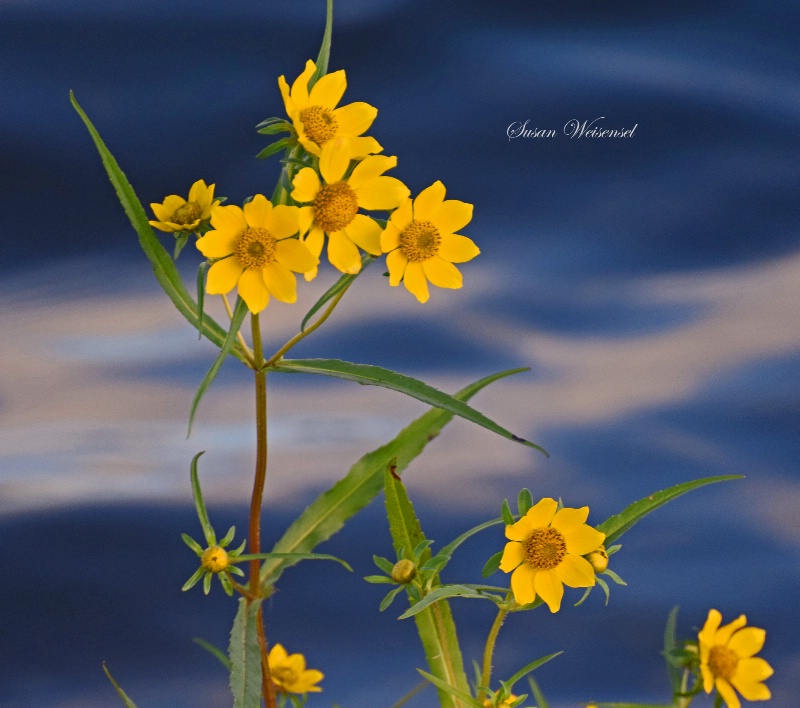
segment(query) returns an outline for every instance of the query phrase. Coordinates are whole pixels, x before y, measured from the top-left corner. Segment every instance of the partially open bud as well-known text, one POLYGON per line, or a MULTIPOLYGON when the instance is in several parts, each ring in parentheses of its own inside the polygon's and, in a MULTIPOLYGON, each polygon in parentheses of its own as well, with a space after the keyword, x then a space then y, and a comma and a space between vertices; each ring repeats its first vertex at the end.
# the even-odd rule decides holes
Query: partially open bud
POLYGON ((394 582, 401 584, 408 584, 416 577, 416 567, 412 560, 404 559, 397 562, 393 567, 391 573, 391 577, 394 582))
POLYGON ((229 560, 228 553, 222 548, 218 546, 211 546, 204 551, 201 557, 201 566, 207 571, 214 573, 219 573, 225 570, 229 567, 229 560))
POLYGON ((589 562, 596 573, 602 573, 607 569, 609 560, 605 547, 601 545, 601 546, 584 557, 589 561, 589 562))

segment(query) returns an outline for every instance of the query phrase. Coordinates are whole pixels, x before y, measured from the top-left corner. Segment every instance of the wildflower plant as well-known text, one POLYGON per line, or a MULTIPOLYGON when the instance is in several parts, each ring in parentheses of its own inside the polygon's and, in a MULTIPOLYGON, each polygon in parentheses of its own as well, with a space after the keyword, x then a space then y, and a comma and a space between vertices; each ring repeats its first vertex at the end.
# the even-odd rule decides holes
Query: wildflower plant
MULTIPOLYGON (((471 397, 496 381, 526 371, 517 368, 489 375, 450 395, 412 377, 377 366, 326 358, 290 358, 291 349, 330 320, 339 302, 373 262, 384 255, 389 286, 403 285, 420 304, 432 297, 428 285, 458 290, 469 277, 469 263, 481 253, 478 244, 462 232, 472 221, 473 204, 449 197, 438 178, 414 197, 401 180, 402 157, 382 154, 384 148, 368 133, 379 111, 366 102, 341 103, 348 84, 344 70, 328 72, 332 31, 332 1, 328 0, 326 29, 316 61, 309 60, 290 86, 283 75, 276 81, 286 116, 265 119, 256 128, 265 137, 288 133, 265 147, 257 157, 281 159, 282 170, 271 196, 259 192, 241 204, 225 204, 215 193, 216 185, 197 179, 186 198, 173 194, 151 204, 152 220, 86 113, 72 95, 72 103, 88 129, 117 194, 162 288, 188 322, 220 350, 190 403, 189 429, 224 360, 233 358, 252 371, 255 397, 255 468, 246 531, 237 547, 234 527, 219 539, 200 490, 199 453, 191 460, 189 478, 202 535, 200 543, 187 533, 182 537, 200 564, 182 588, 191 592, 200 582, 207 595, 217 577, 225 593, 238 601, 227 652, 202 642, 228 670, 234 708, 299 706, 324 689, 322 670, 307 668, 305 655, 284 649, 296 640, 272 636, 262 601, 273 594, 284 572, 300 562, 326 560, 333 574, 352 569, 346 560, 314 551, 383 491, 394 558, 373 557, 379 573, 365 576, 366 582, 387 587, 375 611, 387 611, 404 598, 399 618, 415 622, 427 668, 418 670, 424 681, 412 693, 432 684, 442 708, 548 705, 532 672, 561 653, 521 658, 515 673, 497 677, 494 672, 493 652, 507 617, 548 608, 552 615, 584 602, 597 584, 610 596, 608 580, 624 585, 608 560, 622 548, 617 541, 648 513, 690 491, 734 476, 702 478, 657 491, 596 524, 587 505, 568 506, 551 497, 537 498, 526 488, 517 495, 516 514, 504 500, 498 514, 441 546, 426 537, 402 479, 403 471, 456 415, 497 434, 500 444, 521 444, 546 455, 544 448, 515 434, 470 406, 471 397), (292 373, 313 374, 384 387, 414 398, 432 407, 389 442, 366 455, 314 500, 266 550, 260 529, 267 469, 267 378, 292 373), (297 333, 272 353, 265 352, 261 328, 272 300, 295 304, 298 288, 318 275, 326 242, 326 259, 341 275, 300 320, 297 333), (450 604, 469 600, 493 603, 496 614, 469 679, 450 604), (493 534, 498 551, 485 561, 481 577, 453 583, 445 578, 451 558, 475 534, 493 534), (183 282, 174 260, 191 236, 199 262, 195 296, 183 282), (220 324, 204 309, 207 297, 220 297, 229 319, 220 324), (171 255, 153 229, 176 236, 171 255), (249 317, 250 344, 241 331, 249 317)), ((754 657, 763 643, 763 630, 745 627, 744 616, 723 628, 714 609, 695 643, 676 644, 672 613, 665 645, 675 708, 684 708, 701 690, 718 692, 718 705, 739 708, 737 692, 750 701, 770 697, 764 681, 772 671, 766 661, 754 657)), ((106 670, 124 705, 135 705, 106 670)), ((278 596, 270 611, 281 611, 278 596)))

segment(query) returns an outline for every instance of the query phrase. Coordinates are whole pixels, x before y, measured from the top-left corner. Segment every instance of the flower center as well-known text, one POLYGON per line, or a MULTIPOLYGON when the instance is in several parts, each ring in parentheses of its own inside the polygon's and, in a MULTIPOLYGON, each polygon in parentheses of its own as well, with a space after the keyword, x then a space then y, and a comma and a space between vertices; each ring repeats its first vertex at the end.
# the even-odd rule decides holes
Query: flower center
POLYGON ((714 676, 729 680, 734 676, 739 659, 738 655, 732 650, 725 646, 717 645, 710 649, 708 661, 709 668, 714 676))
POLYGON ((554 528, 548 527, 534 530, 523 543, 526 561, 537 570, 549 570, 558 566, 567 552, 566 542, 562 534, 554 528))
POLYGON ((320 146, 335 136, 338 129, 338 123, 332 112, 328 109, 316 105, 304 109, 300 114, 300 119, 309 138, 320 146))
POLYGON ((271 676, 273 680, 278 686, 280 688, 288 688, 294 684, 299 678, 295 671, 291 667, 285 666, 280 666, 275 668, 271 668, 271 676))
POLYGON ((234 250, 235 256, 244 267, 261 268, 275 261, 276 240, 266 229, 250 227, 239 235, 234 250))
POLYGON ((418 262, 424 261, 437 254, 441 243, 441 236, 434 224, 428 221, 412 221, 403 231, 400 236, 400 248, 409 261, 418 262))
POLYGON ((341 230, 351 223, 358 211, 358 203, 356 195, 352 188, 345 182, 339 182, 329 185, 322 185, 316 197, 313 202, 315 223, 327 233, 331 233, 341 230))
POLYGON ((213 546, 206 549, 201 556, 201 566, 206 570, 214 573, 218 573, 226 569, 229 565, 229 558, 227 552, 222 548, 217 546, 213 546))
POLYGON ((197 220, 201 215, 202 211, 199 205, 195 202, 187 202, 176 209, 170 218, 170 222, 180 225, 190 224, 197 220))

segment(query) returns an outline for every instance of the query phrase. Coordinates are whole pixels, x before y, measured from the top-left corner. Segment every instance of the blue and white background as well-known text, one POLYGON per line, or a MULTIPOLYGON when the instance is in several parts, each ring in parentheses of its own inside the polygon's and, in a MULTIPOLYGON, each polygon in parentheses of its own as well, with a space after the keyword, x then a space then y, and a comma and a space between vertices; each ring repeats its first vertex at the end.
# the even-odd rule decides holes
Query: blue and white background
MULTIPOLYGON (((295 353, 385 365, 452 391, 503 367, 530 366, 532 371, 494 384, 473 400, 478 409, 550 450, 550 459, 457 419, 408 470, 406 480, 428 535, 440 543, 491 517, 524 486, 573 506, 589 505, 594 524, 654 490, 702 476, 744 473, 744 480, 704 488, 651 515, 626 537, 611 566, 628 581, 604 608, 600 591, 575 609, 581 591, 568 591, 562 611, 514 615, 503 629, 496 654, 497 676, 507 676, 536 657, 566 650, 536 674, 553 708, 594 700, 667 700, 667 682, 659 651, 666 614, 680 604, 679 634, 691 637, 712 607, 766 629, 774 708, 795 708, 800 680, 800 622, 795 608, 800 575, 800 159, 800 7, 791 1, 616 3, 443 0, 337 0, 331 68, 348 71, 347 101, 367 101, 380 109, 371 133, 400 161, 395 173, 416 192, 441 178, 451 197, 476 204, 467 233, 483 253, 465 266, 462 291, 435 290, 424 307, 403 289, 389 289, 377 263, 358 280, 329 322, 295 353), (561 130, 568 121, 600 119, 605 128, 637 128, 631 139, 570 139, 561 130), (530 128, 555 129, 556 138, 507 138, 508 125, 528 120, 530 128)), ((185 440, 191 396, 214 357, 161 293, 67 93, 73 89, 146 205, 204 178, 233 203, 273 188, 278 164, 253 159, 267 142, 252 127, 282 110, 276 76, 295 77, 318 49, 324 22, 324 1, 1 0, 0 5, 0 244, 0 707, 103 708, 118 702, 100 667, 104 660, 140 708, 213 708, 230 705, 225 671, 192 641, 193 636, 225 646, 234 608, 220 591, 180 593, 196 562, 178 535, 201 533, 190 500, 189 460, 202 449, 201 475, 215 525, 244 527, 253 466, 251 378, 237 362, 228 364, 201 406, 195 432, 185 440)), ((422 659, 412 623, 395 621, 402 605, 377 613, 384 588, 365 584, 373 553, 390 555, 389 535, 379 500, 320 550, 347 558, 356 572, 309 562, 288 572, 268 608, 270 636, 327 673, 315 705, 390 706, 417 683, 422 659)), ((361 455, 390 439, 425 407, 397 393, 324 380, 275 377, 270 394, 271 455, 265 516, 266 544, 361 455)), ((294 333, 304 312, 337 275, 328 267, 293 306, 270 304, 263 327, 272 350, 294 333)), ((470 582, 505 539, 489 530, 463 546, 444 579, 470 582)), ((489 603, 453 602, 467 658, 477 658, 493 615, 489 603)), ((188 246, 179 262, 192 283, 200 256, 188 246)), ((409 706, 433 706, 436 694, 427 689, 409 706)))

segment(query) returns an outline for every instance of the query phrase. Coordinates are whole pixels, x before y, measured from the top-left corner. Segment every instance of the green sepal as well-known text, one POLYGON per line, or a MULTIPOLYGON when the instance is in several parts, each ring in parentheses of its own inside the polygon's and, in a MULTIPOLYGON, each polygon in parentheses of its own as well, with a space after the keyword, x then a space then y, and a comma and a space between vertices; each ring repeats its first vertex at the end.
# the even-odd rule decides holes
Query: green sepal
POLYGON ((438 587, 412 606, 397 618, 401 620, 409 618, 418 614, 440 600, 448 598, 457 597, 480 599, 487 599, 492 601, 496 604, 503 603, 506 601, 504 597, 478 591, 466 585, 455 584, 451 585, 442 585, 438 587))
POLYGON ((523 488, 519 493, 517 502, 518 506, 518 512, 520 517, 523 517, 533 505, 532 495, 529 489, 523 488))
POLYGON ((281 151, 290 149, 298 143, 295 137, 288 137, 287 138, 283 138, 269 145, 256 155, 256 159, 265 159, 281 151))
POLYGON ((203 578, 203 591, 205 595, 209 595, 211 588, 212 574, 208 572, 205 572, 203 578))
POLYGON ((436 554, 438 555, 432 557, 418 568, 422 572, 432 571, 436 573, 440 572, 444 568, 451 558, 449 555, 436 554))
POLYGON ((300 373, 324 375, 352 381, 364 385, 376 385, 403 393, 423 402, 458 415, 506 438, 538 450, 544 454, 548 454, 543 448, 512 433, 461 401, 419 380, 378 366, 353 363, 335 359, 283 359, 270 367, 270 371, 286 373, 300 373))
MULTIPOLYGON (((442 691, 450 696, 458 698, 462 701, 466 701, 468 705, 474 708, 483 708, 483 704, 475 699, 465 690, 457 688, 433 675, 418 668, 417 671, 430 682, 440 690, 440 696, 442 691)), ((447 705, 460 705, 451 701, 447 705)))
POLYGON ((226 654, 219 648, 207 641, 201 638, 195 637, 192 641, 199 646, 204 649, 217 659, 229 672, 232 665, 226 654))
POLYGON ((501 509, 501 517, 503 521, 506 525, 513 525, 516 521, 510 509, 509 503, 507 499, 504 499, 501 509))
POLYGON ((360 275, 368 265, 377 258, 367 253, 363 253, 361 269, 357 274, 344 274, 318 299, 305 315, 301 323, 300 329, 303 333, 311 317, 322 308, 325 304, 351 285, 354 279, 360 275))
POLYGON ((205 295, 206 273, 208 266, 208 261, 203 261, 199 265, 196 284, 197 292, 198 318, 199 322, 198 333, 198 339, 201 339, 202 335, 202 325, 204 318, 204 303, 205 295))
POLYGON ((499 570, 500 565, 504 551, 499 551, 490 557, 484 566, 481 573, 481 578, 487 578, 489 577, 499 570))
POLYGON ((175 238, 175 242, 173 252, 173 260, 177 260, 181 252, 186 244, 188 240, 189 236, 188 232, 179 232, 179 233, 175 238))
POLYGON ((277 123, 286 122, 284 118, 274 117, 266 118, 255 126, 255 130, 260 132, 261 129, 267 126, 272 125, 277 123))
POLYGON ((405 588, 401 585, 392 589, 382 600, 379 606, 379 611, 383 612, 391 605, 395 597, 405 588))
POLYGON ((386 573, 390 575, 394 567, 394 564, 386 558, 375 555, 372 556, 373 561, 377 567, 386 573))
POLYGON ((248 307, 242 298, 238 297, 233 313, 229 330, 218 355, 207 373, 201 382, 194 396, 190 411, 187 435, 187 439, 191 433, 195 415, 202 398, 216 377, 227 356, 231 353, 236 343, 236 337, 248 311, 248 307))
POLYGON ((227 573, 219 573, 218 576, 224 591, 230 597, 232 597, 234 592, 232 584, 230 579, 227 573))
POLYGON ((268 135, 277 134, 283 132, 294 132, 293 124, 281 119, 278 119, 273 122, 258 129, 257 132, 264 135, 268 135))
POLYGON ((616 584, 620 585, 627 586, 627 584, 618 574, 611 570, 607 568, 602 574, 609 576, 616 584))
POLYGON ((231 632, 228 654, 231 663, 230 686, 234 701, 234 708, 260 708, 261 704, 262 681, 261 658, 257 630, 260 601, 241 598, 231 632))
POLYGON ((197 514, 208 546, 217 546, 216 535, 210 522, 199 482, 198 465, 198 461, 205 451, 201 451, 194 456, 191 462, 190 475, 194 502, 197 514))
POLYGON ((127 708, 137 708, 136 704, 131 700, 114 679, 104 661, 102 666, 105 673, 115 690, 127 708))
POLYGON ((371 575, 369 576, 364 576, 363 579, 365 581, 372 584, 395 584, 395 581, 391 577, 384 575, 371 575))
POLYGON ((605 544, 619 538, 646 515, 676 498, 690 491, 709 484, 743 478, 743 475, 725 475, 704 478, 676 485, 654 493, 628 506, 619 514, 610 517, 598 526, 597 530, 605 534, 605 544))
POLYGON ((608 606, 610 599, 610 589, 608 585, 602 578, 596 577, 596 583, 603 589, 605 596, 605 606, 608 606))
POLYGON ((228 531, 223 539, 219 543, 218 545, 224 548, 230 544, 233 539, 235 535, 236 527, 232 526, 228 531))
POLYGON ((183 540, 190 549, 196 553, 199 557, 203 555, 204 549, 195 541, 188 534, 182 533, 181 536, 183 540))
POLYGON ((183 592, 187 591, 196 585, 206 574, 205 570, 202 566, 195 571, 195 572, 184 584, 181 589, 183 592))

